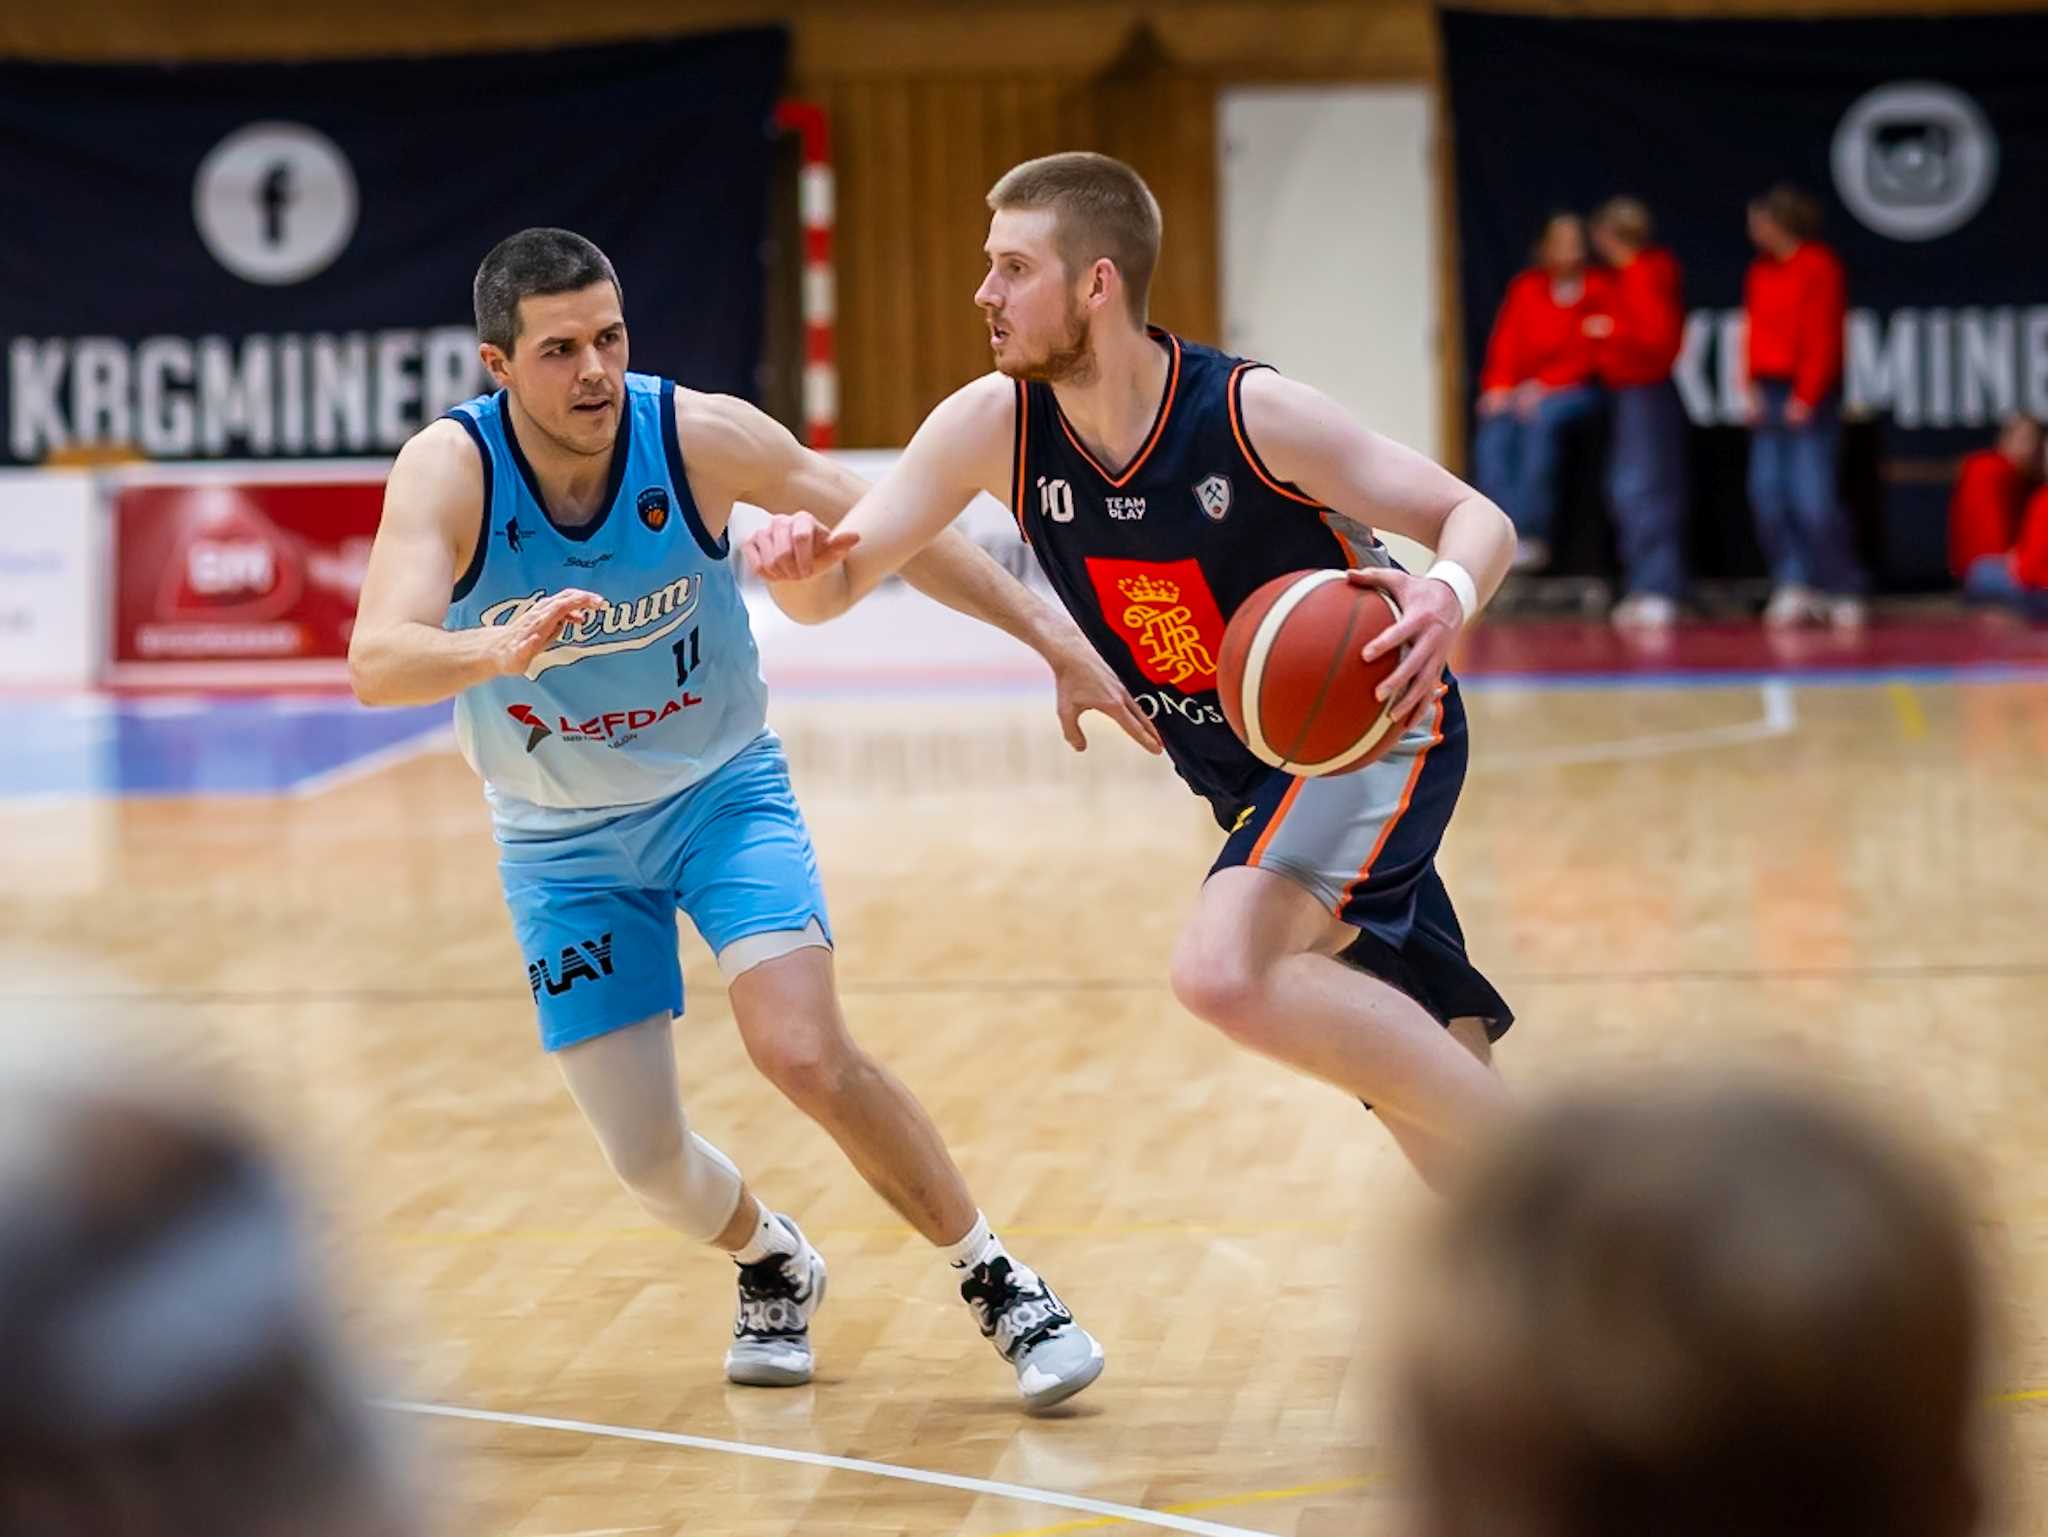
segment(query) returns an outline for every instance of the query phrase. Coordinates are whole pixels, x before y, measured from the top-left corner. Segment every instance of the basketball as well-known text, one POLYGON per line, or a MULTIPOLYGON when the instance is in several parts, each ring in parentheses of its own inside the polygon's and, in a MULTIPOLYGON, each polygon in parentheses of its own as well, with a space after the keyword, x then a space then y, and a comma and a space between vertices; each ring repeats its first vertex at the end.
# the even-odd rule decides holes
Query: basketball
POLYGON ((1297 775, 1312 777, 1353 772, 1382 756, 1400 739, 1374 690, 1398 667, 1402 655, 1396 651, 1369 663, 1360 656, 1365 645, 1399 615, 1384 592, 1352 585, 1340 569, 1289 572, 1260 586, 1233 615, 1226 629, 1218 669, 1219 702, 1231 727, 1258 759, 1297 775))

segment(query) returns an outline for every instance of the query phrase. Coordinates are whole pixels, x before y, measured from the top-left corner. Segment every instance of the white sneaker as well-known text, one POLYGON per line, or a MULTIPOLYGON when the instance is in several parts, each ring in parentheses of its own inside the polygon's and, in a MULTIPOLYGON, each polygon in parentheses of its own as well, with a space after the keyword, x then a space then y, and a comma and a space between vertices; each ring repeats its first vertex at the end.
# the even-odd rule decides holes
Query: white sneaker
POLYGON ((1860 631, 1867 623, 1867 608, 1862 599, 1854 596, 1838 596, 1829 600, 1827 608, 1827 619, 1832 628, 1839 631, 1860 631))
POLYGON ((1774 590, 1763 614, 1763 622, 1766 627, 1777 629, 1794 628, 1820 617, 1816 595, 1806 587, 1788 584, 1774 590))
POLYGON ((1613 611, 1609 619, 1616 628, 1660 631, 1672 628, 1677 618, 1677 603, 1668 596, 1654 593, 1642 593, 1625 598, 1613 611))
POLYGON ((1082 1391, 1099 1377, 1106 1363, 1101 1345, 1075 1323, 1069 1310, 1035 1272, 1002 1253, 968 1272, 960 1288, 984 1335, 1016 1370, 1020 1396, 1031 1410, 1047 1409, 1082 1391))
POLYGON ((756 1263, 738 1265, 738 1305, 733 1342, 724 1360, 727 1379, 739 1385, 781 1387, 802 1385, 811 1381, 815 1363, 807 1327, 827 1292, 826 1264, 791 1218, 780 1216, 801 1246, 795 1255, 773 1255, 756 1263))

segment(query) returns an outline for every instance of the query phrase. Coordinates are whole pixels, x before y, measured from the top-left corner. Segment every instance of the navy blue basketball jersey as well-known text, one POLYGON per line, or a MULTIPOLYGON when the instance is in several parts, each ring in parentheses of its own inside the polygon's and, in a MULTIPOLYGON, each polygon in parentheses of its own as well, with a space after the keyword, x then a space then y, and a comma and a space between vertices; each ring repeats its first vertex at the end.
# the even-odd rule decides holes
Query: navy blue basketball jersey
POLYGON ((1268 472, 1243 426, 1240 395, 1244 376, 1263 366, 1190 342, 1154 327, 1149 334, 1170 353, 1167 385, 1151 431, 1130 465, 1114 473, 1097 462, 1065 419, 1049 384, 1017 382, 1012 508, 1022 534, 1067 610, 1156 725, 1180 777, 1209 801, 1226 827, 1247 802, 1253 785, 1272 772, 1232 732, 1217 701, 1217 663, 1227 620, 1258 586, 1298 569, 1394 564, 1391 555, 1371 531, 1268 472))

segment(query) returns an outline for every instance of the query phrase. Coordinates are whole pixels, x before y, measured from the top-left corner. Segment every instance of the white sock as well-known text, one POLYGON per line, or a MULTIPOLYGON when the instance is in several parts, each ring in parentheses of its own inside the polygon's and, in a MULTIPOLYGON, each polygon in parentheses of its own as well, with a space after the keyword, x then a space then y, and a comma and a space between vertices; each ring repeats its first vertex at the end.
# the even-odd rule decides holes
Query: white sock
POLYGON ((961 1240, 942 1249, 953 1268, 972 1269, 1005 1252, 1000 1241, 991 1231, 985 1216, 977 1210, 974 1224, 961 1240))
POLYGON ((786 1224, 763 1204, 757 1203, 759 1210, 759 1222, 753 1235, 743 1247, 733 1252, 734 1261, 743 1265, 756 1263, 773 1255, 796 1255, 801 1247, 796 1236, 786 1224))

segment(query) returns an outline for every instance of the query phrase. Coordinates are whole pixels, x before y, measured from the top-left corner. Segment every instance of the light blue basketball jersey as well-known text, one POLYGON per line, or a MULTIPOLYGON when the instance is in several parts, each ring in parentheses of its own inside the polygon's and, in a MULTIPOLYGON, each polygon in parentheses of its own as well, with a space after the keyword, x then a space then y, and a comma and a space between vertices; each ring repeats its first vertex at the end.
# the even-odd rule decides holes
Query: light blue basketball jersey
POLYGON ((597 592, 608 601, 606 611, 564 631, 522 677, 502 676, 468 688, 456 701, 455 722, 460 751, 483 780, 500 831, 563 831, 673 795, 705 778, 762 734, 767 692, 725 539, 711 540, 690 491, 676 430, 673 382, 630 372, 604 507, 586 526, 561 528, 548 517, 535 477, 508 424, 505 392, 476 397, 446 413, 466 429, 483 457, 484 509, 476 554, 453 591, 445 628, 507 624, 544 596, 572 586, 597 592))

